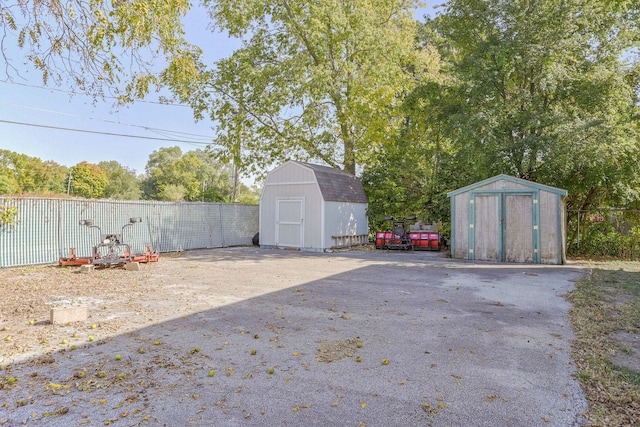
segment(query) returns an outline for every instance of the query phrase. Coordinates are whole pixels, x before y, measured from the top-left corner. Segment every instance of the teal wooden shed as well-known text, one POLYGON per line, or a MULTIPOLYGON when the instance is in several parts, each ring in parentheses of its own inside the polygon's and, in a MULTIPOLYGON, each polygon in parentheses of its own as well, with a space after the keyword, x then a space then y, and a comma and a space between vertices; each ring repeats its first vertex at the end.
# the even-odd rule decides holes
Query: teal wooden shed
POLYGON ((461 259, 521 263, 552 264, 564 264, 566 260, 565 199, 568 191, 502 174, 448 193, 451 205, 451 233, 450 248, 452 257, 461 259))

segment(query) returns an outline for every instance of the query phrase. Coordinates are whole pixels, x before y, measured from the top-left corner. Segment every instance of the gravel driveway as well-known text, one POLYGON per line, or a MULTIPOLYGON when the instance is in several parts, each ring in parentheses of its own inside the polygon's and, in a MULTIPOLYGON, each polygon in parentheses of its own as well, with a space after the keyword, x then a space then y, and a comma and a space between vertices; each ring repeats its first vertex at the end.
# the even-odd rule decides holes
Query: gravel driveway
POLYGON ((318 254, 248 248, 191 252, 142 267, 141 271, 107 270, 83 274, 53 267, 0 270, 0 280, 11 285, 18 274, 27 285, 31 276, 40 284, 59 276, 74 284, 61 290, 45 288, 38 292, 40 298, 59 297, 60 292, 89 306, 88 321, 59 326, 47 324, 41 305, 34 295, 31 310, 1 311, 0 396, 0 426, 34 425, 267 426, 576 426, 584 424, 581 414, 587 407, 570 355, 572 334, 568 318, 569 304, 565 298, 583 272, 575 267, 471 263, 447 259, 441 252, 351 251, 318 254), (24 326, 33 315, 37 317, 34 325, 24 326))

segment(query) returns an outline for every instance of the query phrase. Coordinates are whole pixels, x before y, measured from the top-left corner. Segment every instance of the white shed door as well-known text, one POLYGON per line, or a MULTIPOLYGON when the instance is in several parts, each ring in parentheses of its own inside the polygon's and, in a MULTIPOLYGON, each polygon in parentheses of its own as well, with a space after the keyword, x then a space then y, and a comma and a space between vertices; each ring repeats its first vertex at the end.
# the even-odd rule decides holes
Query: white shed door
POLYGON ((293 199, 277 199, 276 208, 276 233, 275 238, 276 242, 276 246, 283 247, 289 247, 302 248, 304 241, 303 225, 304 219, 304 198, 297 198, 293 199))

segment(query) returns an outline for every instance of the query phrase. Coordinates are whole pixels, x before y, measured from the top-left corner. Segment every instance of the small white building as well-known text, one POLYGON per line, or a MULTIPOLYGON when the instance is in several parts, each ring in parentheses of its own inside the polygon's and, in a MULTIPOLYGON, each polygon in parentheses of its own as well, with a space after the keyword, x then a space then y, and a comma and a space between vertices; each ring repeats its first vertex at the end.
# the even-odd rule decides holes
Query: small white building
POLYGON ((325 166, 292 161, 288 161, 268 174, 260 197, 260 248, 292 248, 307 251, 323 251, 327 249, 345 247, 368 243, 368 221, 367 216, 368 200, 360 180, 340 170, 325 166))

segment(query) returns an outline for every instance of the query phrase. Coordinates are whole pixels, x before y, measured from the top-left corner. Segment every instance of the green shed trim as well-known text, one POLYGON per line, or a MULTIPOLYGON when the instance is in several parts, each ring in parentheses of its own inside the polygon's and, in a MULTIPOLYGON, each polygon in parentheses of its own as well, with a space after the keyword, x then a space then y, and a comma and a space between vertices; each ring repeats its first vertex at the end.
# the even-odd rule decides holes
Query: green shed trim
POLYGON ((469 194, 468 221, 468 260, 475 260, 475 196, 474 192, 469 194))
MULTIPOLYGON (((490 178, 447 193, 447 197, 451 198, 459 194, 473 190, 501 180, 504 180, 533 188, 539 191, 542 190, 563 196, 568 196, 568 191, 554 187, 541 184, 504 174, 500 174, 490 178)), ((495 190, 498 191, 505 191, 503 190, 495 190)))
POLYGON ((558 252, 557 258, 558 264, 564 264, 566 260, 564 258, 566 251, 566 242, 563 225, 564 221, 563 214, 565 211, 565 206, 562 195, 557 195, 557 205, 559 208, 556 213, 557 231, 557 244, 560 249, 558 252))
POLYGON ((455 231, 455 217, 456 207, 455 198, 451 196, 450 200, 451 210, 450 227, 449 246, 450 254, 453 256, 455 253, 455 241, 454 237, 455 231))

